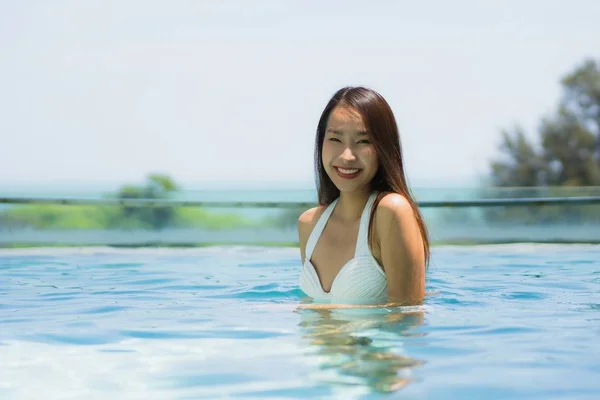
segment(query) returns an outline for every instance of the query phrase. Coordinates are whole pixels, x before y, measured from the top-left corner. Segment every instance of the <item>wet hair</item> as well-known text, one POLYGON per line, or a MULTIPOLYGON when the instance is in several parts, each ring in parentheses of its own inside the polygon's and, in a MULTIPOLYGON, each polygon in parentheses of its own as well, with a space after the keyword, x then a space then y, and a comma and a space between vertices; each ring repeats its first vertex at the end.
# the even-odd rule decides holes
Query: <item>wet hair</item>
MULTIPOLYGON (((405 173, 399 132, 394 114, 386 100, 374 90, 363 87, 344 87, 336 92, 328 102, 319 120, 316 133, 314 158, 316 183, 319 205, 328 205, 340 196, 340 191, 326 173, 322 160, 322 151, 326 128, 330 114, 337 107, 345 107, 356 112, 361 116, 377 155, 379 163, 378 170, 371 182, 371 190, 378 192, 370 217, 371 226, 377 206, 383 197, 390 193, 398 193, 405 197, 410 204, 415 215, 423 241, 426 266, 430 258, 429 237, 426 225, 407 184, 405 173)), ((370 241, 371 235, 371 229, 368 236, 370 241)))

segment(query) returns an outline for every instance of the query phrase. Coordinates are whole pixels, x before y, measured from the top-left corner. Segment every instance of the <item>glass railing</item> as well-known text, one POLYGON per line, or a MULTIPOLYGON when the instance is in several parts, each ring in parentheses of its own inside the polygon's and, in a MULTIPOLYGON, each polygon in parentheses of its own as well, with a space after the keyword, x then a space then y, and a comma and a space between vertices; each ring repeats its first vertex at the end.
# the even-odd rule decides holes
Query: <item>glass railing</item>
MULTIPOLYGON (((296 223, 301 212, 316 204, 316 193, 312 190, 191 190, 179 192, 162 199, 119 199, 112 195, 99 192, 78 192, 71 190, 10 191, 0 192, 0 247, 31 246, 91 245, 138 246, 144 245, 185 246, 202 246, 220 244, 294 245, 298 242, 296 223)), ((458 243, 549 242, 600 242, 600 187, 539 188, 488 188, 478 189, 416 188, 413 192, 421 207, 433 244, 458 243)))

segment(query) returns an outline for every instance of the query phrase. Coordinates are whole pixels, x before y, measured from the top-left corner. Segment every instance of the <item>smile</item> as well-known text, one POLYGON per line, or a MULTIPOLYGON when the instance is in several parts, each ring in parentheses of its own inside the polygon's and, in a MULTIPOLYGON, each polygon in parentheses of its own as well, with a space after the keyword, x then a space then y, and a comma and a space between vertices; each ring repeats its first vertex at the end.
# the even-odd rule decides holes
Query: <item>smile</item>
POLYGON ((354 178, 359 175, 361 171, 360 169, 352 168, 346 168, 334 167, 335 170, 339 176, 345 179, 350 179, 354 178))

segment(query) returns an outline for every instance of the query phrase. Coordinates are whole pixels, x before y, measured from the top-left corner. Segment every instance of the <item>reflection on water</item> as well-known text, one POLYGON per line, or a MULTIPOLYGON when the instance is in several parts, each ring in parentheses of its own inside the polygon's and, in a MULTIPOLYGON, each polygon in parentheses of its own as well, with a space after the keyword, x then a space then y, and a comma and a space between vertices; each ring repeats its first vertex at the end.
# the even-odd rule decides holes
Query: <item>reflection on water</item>
POLYGON ((403 388, 413 380, 413 369, 423 364, 423 360, 417 360, 407 355, 404 346, 408 338, 425 335, 417 330, 424 322, 423 311, 409 311, 398 309, 363 309, 323 310, 302 309, 297 311, 301 318, 299 325, 301 333, 307 344, 309 355, 317 355, 322 373, 316 379, 324 383, 336 385, 362 385, 378 392, 391 392, 403 388))

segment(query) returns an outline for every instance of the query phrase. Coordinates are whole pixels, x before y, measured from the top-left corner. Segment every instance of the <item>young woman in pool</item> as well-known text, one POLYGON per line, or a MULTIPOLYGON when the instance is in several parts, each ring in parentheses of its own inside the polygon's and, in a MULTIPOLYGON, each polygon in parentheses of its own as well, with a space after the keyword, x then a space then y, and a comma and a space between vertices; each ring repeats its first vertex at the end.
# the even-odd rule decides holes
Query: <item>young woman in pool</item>
POLYGON ((398 130, 394 114, 386 101, 379 93, 365 87, 345 87, 336 92, 323 111, 317 127, 315 146, 315 165, 319 206, 306 211, 297 219, 302 263, 300 286, 304 293, 313 299, 313 304, 304 304, 303 308, 343 308, 351 305, 372 306, 411 305, 420 304, 425 294, 425 273, 429 258, 429 240, 426 226, 407 185, 398 130))

